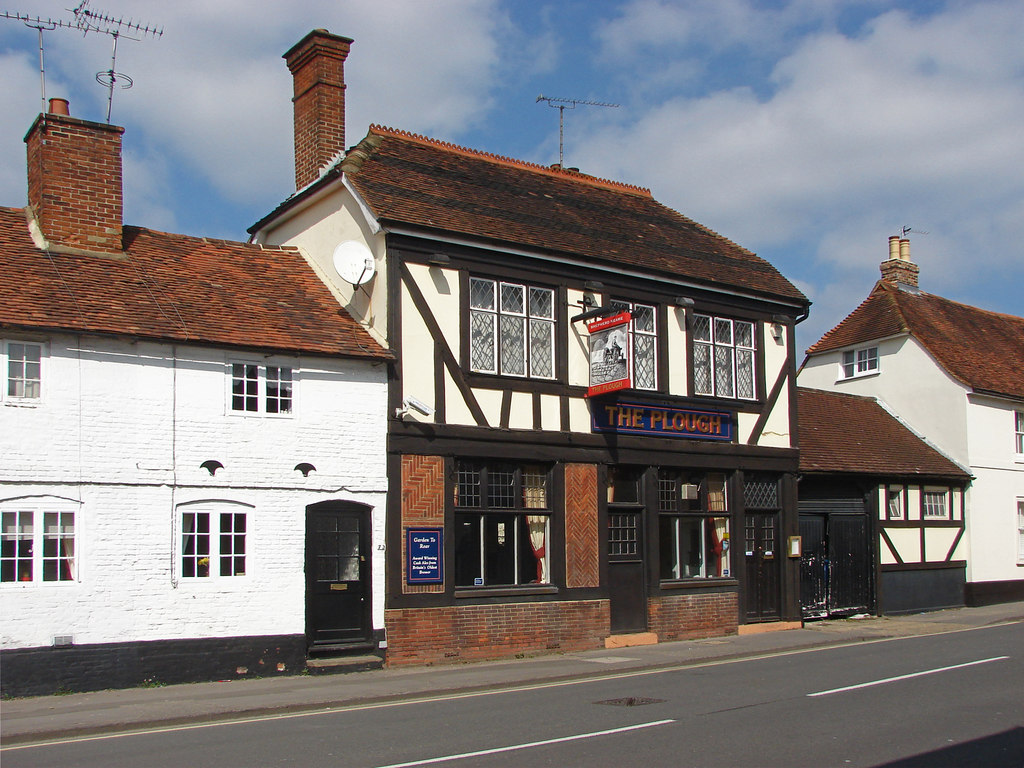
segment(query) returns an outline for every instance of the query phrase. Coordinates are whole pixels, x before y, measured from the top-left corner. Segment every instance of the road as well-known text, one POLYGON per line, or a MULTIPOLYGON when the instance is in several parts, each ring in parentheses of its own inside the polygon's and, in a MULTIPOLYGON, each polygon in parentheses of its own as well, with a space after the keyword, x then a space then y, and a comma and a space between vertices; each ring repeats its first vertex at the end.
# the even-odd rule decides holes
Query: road
POLYGON ((902 768, 947 766, 1024 767, 1024 623, 961 632, 812 650, 656 672, 631 673, 524 688, 224 723, 201 724, 129 735, 94 737, 57 743, 3 749, 3 768, 27 766, 145 766, 149 768, 190 768, 244 766, 668 766, 890 766, 902 768))

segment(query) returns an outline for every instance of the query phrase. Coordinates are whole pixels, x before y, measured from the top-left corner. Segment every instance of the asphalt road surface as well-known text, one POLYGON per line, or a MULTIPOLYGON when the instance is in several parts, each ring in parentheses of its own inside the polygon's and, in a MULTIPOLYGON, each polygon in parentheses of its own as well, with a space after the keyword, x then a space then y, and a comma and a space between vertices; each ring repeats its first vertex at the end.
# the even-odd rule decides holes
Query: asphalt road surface
POLYGON ((200 724, 127 735, 90 737, 43 745, 10 747, 2 751, 3 768, 26 766, 188 768, 247 766, 592 766, 885 766, 915 768, 1024 766, 1024 623, 961 632, 820 649, 657 672, 614 674, 601 678, 499 691, 223 723, 200 724))

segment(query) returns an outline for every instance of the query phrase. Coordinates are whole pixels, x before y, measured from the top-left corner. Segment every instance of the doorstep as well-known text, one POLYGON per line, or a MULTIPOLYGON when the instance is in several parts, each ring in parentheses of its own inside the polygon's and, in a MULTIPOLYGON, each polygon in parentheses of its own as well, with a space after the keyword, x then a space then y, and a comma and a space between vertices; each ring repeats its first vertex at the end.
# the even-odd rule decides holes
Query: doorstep
POLYGON ((365 671, 383 668, 383 659, 377 654, 360 654, 313 658, 306 658, 306 669, 311 674, 339 674, 365 671))
POLYGON ((803 628, 803 621, 780 621, 776 622, 764 622, 738 625, 738 635, 745 635, 758 634, 768 632, 779 631, 803 628))
POLYGON ((658 643, 658 634, 651 632, 619 634, 608 636, 605 640, 605 648, 608 649, 647 645, 653 645, 658 643))

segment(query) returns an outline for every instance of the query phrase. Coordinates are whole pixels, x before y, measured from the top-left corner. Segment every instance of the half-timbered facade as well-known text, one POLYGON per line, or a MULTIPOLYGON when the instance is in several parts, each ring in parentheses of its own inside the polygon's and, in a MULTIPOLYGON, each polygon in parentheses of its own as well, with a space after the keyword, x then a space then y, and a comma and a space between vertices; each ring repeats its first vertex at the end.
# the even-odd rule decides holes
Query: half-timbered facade
MULTIPOLYGON (((957 514, 965 514, 966 528, 962 550, 966 561, 965 601, 970 605, 1024 598, 1024 336, 1024 318, 997 313, 959 303, 921 290, 918 284, 919 267, 910 258, 910 240, 893 236, 889 241, 889 258, 881 263, 881 278, 865 300, 847 317, 810 347, 799 376, 802 386, 875 397, 933 445, 970 472, 973 479, 962 501, 940 489, 922 488, 921 518, 953 525, 957 514)), ((949 588, 937 572, 931 586, 939 596, 949 588)), ((908 547, 916 547, 916 536, 909 530, 899 535, 908 547)), ((919 507, 909 494, 904 501, 911 511, 919 507)), ((934 560, 936 551, 929 551, 923 559, 934 560)))
POLYGON ((799 514, 802 545, 801 576, 801 603, 805 619, 868 613, 900 613, 963 606, 967 554, 965 502, 971 474, 924 441, 873 398, 800 387, 798 391, 800 442, 799 514))
POLYGON ((297 246, 353 315, 397 357, 389 383, 386 643, 389 663, 448 661, 732 633, 743 623, 798 620, 798 558, 787 557, 785 544, 797 534, 794 325, 807 311, 807 298, 763 259, 657 202, 648 190, 557 167, 543 167, 377 126, 343 155, 343 65, 351 41, 317 30, 285 54, 295 79, 297 193, 250 230, 257 242, 297 246), (330 145, 315 150, 300 141, 299 129, 315 122, 330 145))

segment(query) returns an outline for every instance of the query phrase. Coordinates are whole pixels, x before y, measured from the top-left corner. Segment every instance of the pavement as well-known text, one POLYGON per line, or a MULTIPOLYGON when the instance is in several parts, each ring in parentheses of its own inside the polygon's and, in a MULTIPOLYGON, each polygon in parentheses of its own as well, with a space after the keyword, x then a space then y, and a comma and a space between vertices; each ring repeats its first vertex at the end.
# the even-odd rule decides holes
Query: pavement
MULTIPOLYGON (((893 638, 919 636, 1024 621, 1024 601, 990 606, 952 609, 892 617, 863 617, 807 622, 803 627, 714 638, 446 666, 401 667, 331 675, 301 675, 10 699, 0 702, 0 744, 6 747, 82 736, 128 732, 201 723, 323 710, 600 677, 632 672, 682 667, 893 638)), ((747 629, 768 629, 771 625, 747 625, 747 629)))

